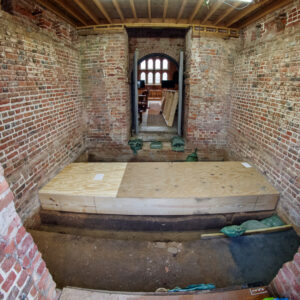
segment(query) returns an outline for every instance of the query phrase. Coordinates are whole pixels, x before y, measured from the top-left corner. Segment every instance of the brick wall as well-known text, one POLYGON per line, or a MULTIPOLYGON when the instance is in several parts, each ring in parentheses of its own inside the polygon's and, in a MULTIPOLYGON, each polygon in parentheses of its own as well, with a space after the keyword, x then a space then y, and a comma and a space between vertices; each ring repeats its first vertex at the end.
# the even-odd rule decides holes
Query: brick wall
POLYGON ((300 155, 300 95, 299 91, 300 85, 300 25, 299 21, 300 7, 300 1, 298 0, 289 6, 275 12, 247 28, 244 33, 243 40, 243 47, 238 53, 235 60, 232 96, 231 117, 228 144, 231 159, 248 159, 263 172, 281 193, 278 209, 279 213, 290 220, 295 226, 300 226, 300 163, 299 159, 300 155), (287 22, 283 19, 286 12, 287 22))
POLYGON ((192 37, 191 29, 186 36, 185 88, 185 102, 184 107, 185 111, 184 122, 184 130, 186 139, 202 148, 210 147, 218 149, 227 147, 227 135, 228 119, 231 95, 231 85, 233 78, 233 70, 236 47, 240 44, 238 39, 225 39, 210 37, 192 37))
POLYGON ((14 300, 15 299, 57 299, 56 295, 55 284, 31 236, 22 225, 22 223, 16 212, 13 200, 14 198, 13 194, 9 188, 9 186, 3 175, 3 169, 0 164, 0 299, 14 300))
POLYGON ((53 14, 43 10, 29 1, 14 1, 14 13, 16 17, 0 10, 0 156, 0 160, 5 170, 5 174, 12 190, 15 195, 15 204, 18 212, 23 220, 28 219, 39 207, 37 189, 62 168, 74 159, 83 150, 82 123, 81 118, 82 104, 80 99, 79 52, 73 47, 72 42, 74 31, 72 27, 56 18, 53 14))
POLYGON ((300 247, 295 255, 293 261, 285 263, 276 276, 270 285, 270 289, 276 297, 277 296, 282 297, 286 297, 290 300, 299 300, 300 298, 300 247))
POLYGON ((81 83, 85 115, 87 147, 108 144, 117 146, 120 144, 127 144, 129 137, 131 122, 128 77, 128 37, 125 30, 120 32, 112 32, 95 35, 82 36, 79 38, 78 45, 81 55, 81 83))

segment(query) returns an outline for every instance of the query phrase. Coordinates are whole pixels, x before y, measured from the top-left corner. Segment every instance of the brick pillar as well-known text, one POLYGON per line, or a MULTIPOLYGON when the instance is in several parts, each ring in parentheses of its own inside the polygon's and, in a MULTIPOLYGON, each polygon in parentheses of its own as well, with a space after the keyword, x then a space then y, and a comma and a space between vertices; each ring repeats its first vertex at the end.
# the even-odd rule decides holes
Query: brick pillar
POLYGON ((42 258, 40 253, 31 236, 24 227, 15 209, 13 201, 14 197, 6 180, 5 180, 2 166, 0 164, 0 299, 45 299, 49 300, 56 299, 56 285, 51 276, 42 258))
POLYGON ((276 296, 286 297, 290 300, 300 300, 300 246, 298 251, 295 255, 293 261, 285 263, 271 283, 270 288, 276 296))

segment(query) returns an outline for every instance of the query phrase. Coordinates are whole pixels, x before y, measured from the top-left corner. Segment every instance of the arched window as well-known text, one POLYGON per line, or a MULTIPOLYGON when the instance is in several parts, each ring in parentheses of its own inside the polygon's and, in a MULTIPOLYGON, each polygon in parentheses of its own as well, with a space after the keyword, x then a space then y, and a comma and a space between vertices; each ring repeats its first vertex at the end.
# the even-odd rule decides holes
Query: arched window
POLYGON ((144 80, 145 82, 146 78, 146 73, 144 72, 143 71, 140 75, 140 80, 144 80))
POLYGON ((155 62, 155 69, 157 70, 161 69, 161 60, 160 59, 156 59, 155 62))
POLYGON ((153 73, 151 72, 149 73, 148 74, 148 79, 147 83, 149 84, 153 84, 153 73))
POLYGON ((147 61, 143 60, 140 65, 140 69, 143 70, 147 69, 146 68, 146 62, 147 61))
POLYGON ((149 59, 148 62, 148 69, 152 70, 153 68, 153 59, 149 59))
POLYGON ((168 60, 167 59, 163 59, 163 69, 166 70, 168 69, 168 60))
POLYGON ((168 76, 167 72, 164 72, 162 75, 162 80, 165 80, 163 81, 168 80, 168 76))
POLYGON ((160 78, 160 74, 161 73, 157 72, 155 74, 155 84, 160 84, 161 82, 160 78))

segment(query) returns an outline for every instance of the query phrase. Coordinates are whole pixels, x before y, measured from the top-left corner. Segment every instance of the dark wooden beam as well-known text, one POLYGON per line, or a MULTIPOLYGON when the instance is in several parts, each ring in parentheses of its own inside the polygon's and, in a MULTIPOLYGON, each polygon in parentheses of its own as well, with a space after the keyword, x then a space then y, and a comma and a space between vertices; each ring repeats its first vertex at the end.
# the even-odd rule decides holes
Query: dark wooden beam
POLYGON ((148 17, 150 23, 151 21, 151 0, 148 0, 148 17))
POLYGON ((112 0, 113 4, 119 15, 122 22, 124 23, 125 19, 121 9, 117 0, 112 0))
POLYGON ((189 23, 192 23, 195 17, 199 11, 203 4, 204 0, 198 0, 198 1, 195 8, 194 9, 194 10, 189 19, 189 23))
POLYGON ((104 16, 108 22, 109 23, 110 23, 111 25, 112 21, 109 15, 103 6, 100 0, 93 0, 94 3, 98 8, 104 16))
POLYGON ((88 25, 88 22, 82 18, 67 5, 61 0, 54 0, 55 4, 56 3, 65 10, 73 17, 83 24, 86 25, 88 25))
POLYGON ((215 22, 214 20, 214 25, 217 25, 223 20, 233 11, 239 6, 240 6, 241 3, 239 2, 235 2, 237 3, 232 4, 232 6, 227 8, 227 9, 215 22))
POLYGON ((77 26, 77 25, 74 21, 67 17, 63 14, 56 9, 58 8, 53 8, 50 4, 46 2, 48 1, 38 0, 37 1, 38 3, 45 7, 45 8, 61 18, 66 22, 75 26, 77 26))
POLYGON ((226 22, 225 26, 227 27, 231 27, 231 25, 232 25, 240 20, 244 17, 248 15, 255 10, 261 7, 267 3, 271 1, 269 0, 263 0, 259 2, 255 4, 256 3, 251 4, 244 9, 239 13, 231 18, 230 20, 226 22))
POLYGON ((241 28, 245 27, 255 22, 261 18, 284 6, 294 1, 292 0, 280 0, 275 3, 273 3, 267 8, 256 14, 248 19, 244 22, 242 24, 240 27, 241 28))
POLYGON ((81 0, 74 0, 74 1, 93 21, 96 25, 99 24, 99 21, 97 17, 91 12, 89 10, 82 2, 81 0))
POLYGON ((182 3, 176 19, 176 23, 178 23, 178 21, 179 21, 181 17, 187 2, 187 0, 182 0, 182 3))
POLYGON ((130 0, 130 4, 134 18, 135 19, 137 20, 137 15, 134 3, 134 0, 130 0))
POLYGON ((163 22, 165 22, 165 20, 167 12, 168 4, 168 0, 165 0, 164 3, 163 18, 163 22))
POLYGON ((224 0, 217 0, 210 8, 207 15, 206 16, 202 21, 201 23, 205 24, 210 17, 219 9, 222 4, 223 4, 224 0))

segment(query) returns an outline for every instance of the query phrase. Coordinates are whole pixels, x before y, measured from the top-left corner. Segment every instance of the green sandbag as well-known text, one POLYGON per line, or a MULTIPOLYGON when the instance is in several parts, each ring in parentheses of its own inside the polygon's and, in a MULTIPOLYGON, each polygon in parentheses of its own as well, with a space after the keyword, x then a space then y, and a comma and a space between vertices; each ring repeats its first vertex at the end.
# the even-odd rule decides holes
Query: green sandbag
POLYGON ((250 220, 243 222, 240 226, 244 229, 246 230, 244 231, 249 230, 253 230, 265 228, 269 227, 267 226, 261 222, 256 220, 250 220))
POLYGON ((189 291, 204 290, 209 290, 214 289, 216 288, 214 284, 192 284, 184 288, 176 287, 173 289, 168 290, 168 292, 185 292, 189 291))
POLYGON ((262 220, 261 223, 262 223, 268 227, 273 227, 285 225, 285 223, 276 215, 274 215, 270 217, 262 220))
POLYGON ((193 162, 198 161, 197 151, 197 147, 194 152, 188 155, 186 159, 187 162, 193 162))
POLYGON ((180 136, 176 136, 171 139, 171 146, 173 151, 180 152, 184 152, 184 148, 185 144, 184 140, 180 136))
POLYGON ((162 142, 158 141, 154 141, 150 143, 150 149, 162 149, 162 142))
POLYGON ((234 225, 230 226, 227 226, 223 227, 220 231, 226 235, 230 237, 237 237, 242 235, 246 230, 240 226, 234 225))
POLYGON ((143 146, 143 140, 139 139, 130 139, 128 143, 134 154, 136 155, 138 150, 141 150, 143 146))

